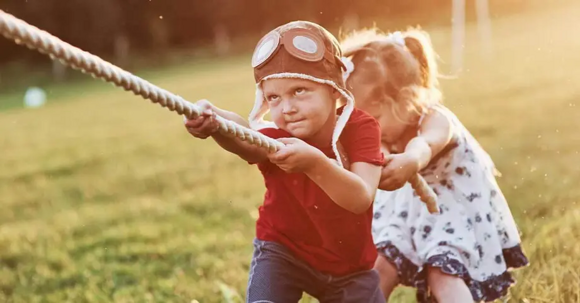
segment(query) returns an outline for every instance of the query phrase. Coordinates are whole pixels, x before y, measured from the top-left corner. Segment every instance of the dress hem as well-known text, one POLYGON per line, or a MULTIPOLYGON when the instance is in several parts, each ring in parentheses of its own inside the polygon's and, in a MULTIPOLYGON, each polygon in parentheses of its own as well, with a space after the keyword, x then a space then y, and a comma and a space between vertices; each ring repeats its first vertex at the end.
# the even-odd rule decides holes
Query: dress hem
POLYGON ((426 266, 439 268, 443 273, 459 277, 464 280, 472 295, 474 301, 492 301, 506 296, 509 288, 517 283, 508 270, 527 266, 529 262, 520 245, 502 250, 507 269, 501 275, 494 275, 483 281, 474 280, 469 274, 466 266, 461 261, 454 257, 449 253, 440 254, 431 256, 421 267, 416 265, 403 255, 395 245, 390 241, 385 241, 377 244, 377 249, 380 255, 384 256, 388 261, 396 267, 400 283, 406 286, 415 287, 417 290, 416 298, 418 303, 437 302, 428 289, 426 266))

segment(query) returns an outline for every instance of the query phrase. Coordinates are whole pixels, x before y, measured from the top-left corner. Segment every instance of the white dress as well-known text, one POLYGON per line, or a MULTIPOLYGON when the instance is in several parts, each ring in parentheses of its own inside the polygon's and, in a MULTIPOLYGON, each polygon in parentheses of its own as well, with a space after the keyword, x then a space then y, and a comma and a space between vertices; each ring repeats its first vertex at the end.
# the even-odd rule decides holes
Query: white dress
POLYGON ((443 272, 463 278, 472 293, 474 301, 492 301, 505 295, 514 281, 507 269, 526 266, 528 261, 520 246, 520 236, 506 200, 496 182, 494 174, 495 168, 490 157, 451 111, 439 105, 434 108, 450 118, 453 128, 453 138, 448 147, 433 159, 420 173, 438 195, 440 214, 430 214, 425 206, 414 193, 409 183, 395 191, 377 191, 374 204, 373 237, 379 253, 385 256, 398 269, 400 283, 417 288, 417 302, 435 301, 431 295, 427 284, 426 265, 440 268, 443 272))

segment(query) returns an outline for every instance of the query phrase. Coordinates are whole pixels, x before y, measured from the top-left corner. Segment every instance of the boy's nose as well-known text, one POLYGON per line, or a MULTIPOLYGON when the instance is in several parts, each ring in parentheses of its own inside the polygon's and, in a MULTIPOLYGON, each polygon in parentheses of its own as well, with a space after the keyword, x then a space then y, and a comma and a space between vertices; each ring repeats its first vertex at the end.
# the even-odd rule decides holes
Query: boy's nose
POLYGON ((291 115, 297 112, 296 108, 293 104, 292 102, 284 102, 283 108, 282 111, 284 115, 291 115))

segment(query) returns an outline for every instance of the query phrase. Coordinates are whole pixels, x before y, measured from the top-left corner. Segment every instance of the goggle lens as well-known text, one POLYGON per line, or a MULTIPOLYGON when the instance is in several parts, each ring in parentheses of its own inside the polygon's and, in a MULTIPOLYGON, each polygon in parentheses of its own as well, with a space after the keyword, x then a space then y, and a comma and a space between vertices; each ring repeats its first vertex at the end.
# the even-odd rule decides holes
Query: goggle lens
POLYGON ((295 29, 285 33, 283 38, 276 32, 272 32, 267 35, 260 41, 255 50, 252 61, 252 67, 256 68, 269 60, 275 53, 282 44, 292 56, 302 60, 315 62, 321 60, 324 56, 325 49, 323 41, 315 35, 304 29, 295 29))

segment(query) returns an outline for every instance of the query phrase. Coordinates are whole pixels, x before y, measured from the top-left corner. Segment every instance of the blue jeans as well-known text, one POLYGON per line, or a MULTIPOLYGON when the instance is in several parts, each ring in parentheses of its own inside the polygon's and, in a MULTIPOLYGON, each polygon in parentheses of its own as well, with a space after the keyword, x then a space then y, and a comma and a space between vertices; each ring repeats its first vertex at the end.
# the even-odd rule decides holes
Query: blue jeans
POLYGON ((254 253, 250 268, 246 298, 246 303, 297 303, 301 298, 304 291, 319 300, 320 303, 382 303, 386 301, 379 285, 379 275, 375 270, 361 271, 345 276, 337 277, 322 273, 310 267, 304 262, 294 257, 286 247, 278 243, 254 239, 254 253))

